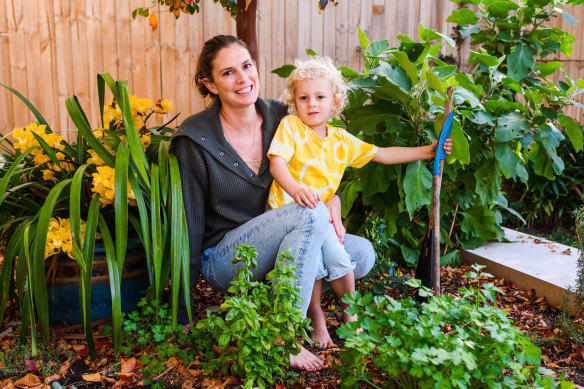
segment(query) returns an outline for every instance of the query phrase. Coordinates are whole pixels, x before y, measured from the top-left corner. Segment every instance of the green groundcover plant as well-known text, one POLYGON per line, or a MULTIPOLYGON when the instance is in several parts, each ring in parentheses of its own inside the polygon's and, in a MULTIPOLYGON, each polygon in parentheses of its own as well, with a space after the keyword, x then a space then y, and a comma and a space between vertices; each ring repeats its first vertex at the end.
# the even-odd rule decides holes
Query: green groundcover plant
POLYGON ((221 306, 219 312, 228 312, 224 316, 207 313, 207 317, 197 323, 196 330, 201 332, 202 338, 211 336, 221 351, 217 356, 210 355, 210 360, 205 372, 220 371, 225 375, 234 375, 245 379, 245 388, 260 387, 272 387, 276 381, 281 381, 286 377, 285 370, 289 367, 289 354, 297 354, 300 350, 300 341, 297 335, 309 342, 306 330, 310 329, 308 319, 303 319, 302 310, 298 307, 300 287, 294 286, 296 278, 294 274, 298 266, 288 265, 294 262, 290 252, 283 252, 277 260, 274 269, 267 274, 266 279, 267 283, 252 281, 252 271, 257 265, 255 248, 249 245, 241 245, 236 252, 236 256, 231 262, 242 264, 229 289, 230 294, 221 306))
MULTIPOLYGON (((583 133, 578 123, 563 112, 568 105, 580 105, 573 99, 584 89, 584 80, 574 80, 561 70, 561 62, 544 59, 558 53, 571 54, 574 37, 568 33, 548 26, 546 21, 562 12, 563 17, 574 20, 561 8, 567 4, 579 5, 584 1, 546 0, 474 0, 468 2, 473 7, 456 10, 446 19, 459 25, 457 40, 472 39, 475 48, 468 60, 473 66, 471 73, 458 72, 456 65, 441 60, 441 40, 455 48, 456 41, 434 30, 419 26, 419 43, 404 35, 397 36, 401 43, 398 47, 390 47, 388 40, 370 42, 362 31, 359 35, 365 67, 360 70, 340 67, 351 88, 350 101, 343 113, 343 120, 336 123, 366 141, 381 146, 421 146, 435 140, 441 128, 447 87, 452 86, 454 90, 452 102, 456 114, 451 134, 455 146, 445 165, 441 196, 441 241, 451 250, 441 258, 443 264, 460 262, 458 247, 475 248, 492 239, 502 239, 503 233, 500 224, 505 213, 520 217, 510 206, 501 186, 503 178, 527 183, 532 173, 551 181, 562 174, 565 166, 557 151, 560 146, 569 147, 577 152, 583 149, 583 133), (550 78, 557 71, 563 76, 553 83, 550 78)), ((388 255, 412 267, 416 264, 424 235, 428 228, 432 178, 427 162, 418 162, 400 165, 367 164, 364 168, 348 171, 342 184, 343 198, 343 215, 349 231, 363 230, 368 216, 385 219, 386 235, 399 244, 389 246, 388 255)), ((286 77, 294 66, 287 65, 273 72, 286 77)))
MULTIPOLYGON (((427 303, 419 304, 409 296, 398 300, 385 296, 361 295, 358 291, 352 296, 346 296, 343 301, 352 304, 348 313, 358 315, 359 321, 345 324, 336 333, 346 341, 340 356, 342 388, 353 388, 364 382, 376 388, 517 388, 522 387, 573 388, 575 384, 565 381, 562 374, 558 382, 552 378, 554 372, 539 366, 542 358, 540 349, 532 343, 528 336, 522 333, 513 325, 506 312, 492 305, 499 290, 491 283, 485 283, 480 290, 469 283, 459 290, 461 297, 446 295, 430 297, 427 303)), ((490 275, 480 273, 481 265, 474 265, 475 271, 466 275, 471 279, 490 275)), ((428 288, 421 288, 418 293, 427 296, 432 293, 428 288)), ((419 287, 419 280, 410 280, 409 285, 419 287)))

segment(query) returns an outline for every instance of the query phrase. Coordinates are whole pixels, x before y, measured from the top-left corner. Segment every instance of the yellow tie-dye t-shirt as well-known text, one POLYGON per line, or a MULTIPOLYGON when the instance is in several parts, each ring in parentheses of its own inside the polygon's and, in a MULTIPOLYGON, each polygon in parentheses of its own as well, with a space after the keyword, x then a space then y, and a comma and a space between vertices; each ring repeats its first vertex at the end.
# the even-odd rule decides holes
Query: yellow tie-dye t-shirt
MULTIPOLYGON (((327 137, 321 138, 316 134, 296 116, 288 115, 282 119, 273 139, 268 152, 269 159, 274 155, 280 156, 287 161, 289 170, 293 178, 302 186, 309 186, 317 190, 323 202, 329 200, 334 194, 338 188, 344 172, 347 167, 353 167, 360 168, 369 162, 375 155, 378 150, 376 146, 364 142, 342 129, 327 125, 327 137)), ((270 189, 269 198, 269 204, 272 209, 294 201, 274 179, 270 189)))

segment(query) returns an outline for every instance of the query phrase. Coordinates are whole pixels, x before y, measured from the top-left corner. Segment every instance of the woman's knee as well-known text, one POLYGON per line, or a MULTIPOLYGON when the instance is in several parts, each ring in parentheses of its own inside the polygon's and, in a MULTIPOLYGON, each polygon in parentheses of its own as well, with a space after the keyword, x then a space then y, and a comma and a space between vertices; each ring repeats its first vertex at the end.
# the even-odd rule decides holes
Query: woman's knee
POLYGON ((322 236, 324 237, 328 230, 329 220, 329 215, 328 210, 326 206, 323 202, 318 202, 317 206, 313 208, 309 208, 307 207, 303 208, 302 216, 301 220, 305 223, 309 224, 312 234, 322 236))

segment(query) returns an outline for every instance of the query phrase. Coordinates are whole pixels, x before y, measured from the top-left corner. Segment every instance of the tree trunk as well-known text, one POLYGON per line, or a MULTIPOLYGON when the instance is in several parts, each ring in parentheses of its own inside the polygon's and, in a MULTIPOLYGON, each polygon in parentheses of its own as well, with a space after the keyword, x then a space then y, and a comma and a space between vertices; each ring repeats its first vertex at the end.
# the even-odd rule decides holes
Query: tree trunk
POLYGON ((256 22, 257 0, 237 0, 236 31, 237 37, 246 43, 253 59, 258 65, 257 35, 256 32, 256 22))

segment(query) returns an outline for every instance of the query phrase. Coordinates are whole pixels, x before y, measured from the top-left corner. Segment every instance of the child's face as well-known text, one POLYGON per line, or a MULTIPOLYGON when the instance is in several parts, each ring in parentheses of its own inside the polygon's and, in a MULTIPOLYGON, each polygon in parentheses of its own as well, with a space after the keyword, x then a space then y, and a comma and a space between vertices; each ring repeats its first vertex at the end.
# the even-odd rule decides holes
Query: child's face
POLYGON ((334 105, 331 82, 323 78, 305 79, 298 82, 295 89, 295 104, 299 116, 304 123, 309 126, 315 131, 326 131, 326 125, 330 118, 334 105))

